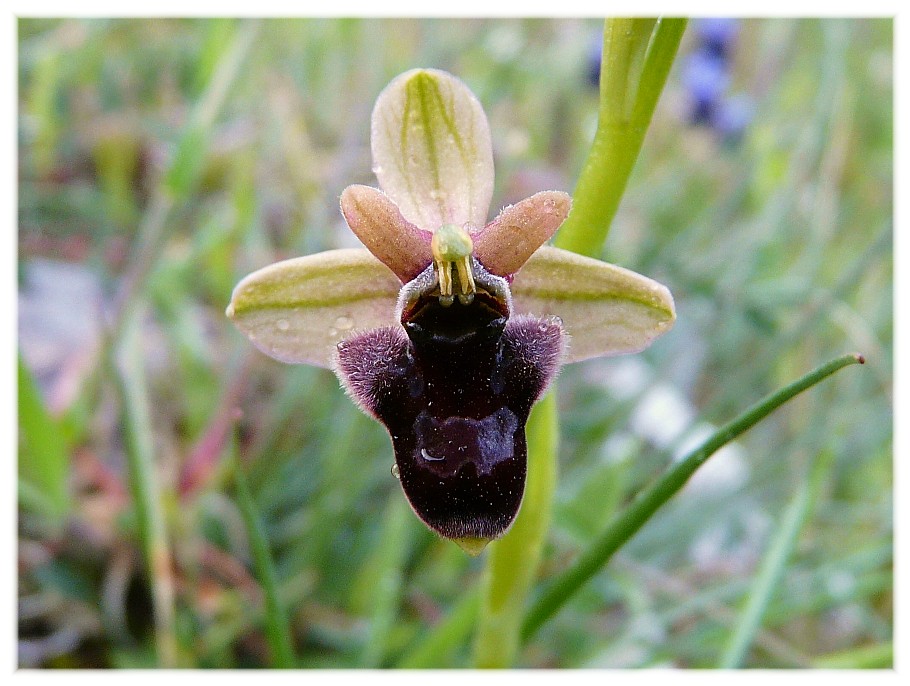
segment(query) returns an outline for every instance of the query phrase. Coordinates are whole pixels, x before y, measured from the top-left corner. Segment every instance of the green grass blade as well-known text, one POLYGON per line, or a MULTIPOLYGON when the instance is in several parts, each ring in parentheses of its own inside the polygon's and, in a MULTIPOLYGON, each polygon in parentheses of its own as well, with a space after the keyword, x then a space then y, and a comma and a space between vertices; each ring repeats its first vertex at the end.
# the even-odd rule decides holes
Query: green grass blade
POLYGON ((519 631, 529 591, 536 577, 542 550, 550 520, 556 480, 556 454, 558 442, 558 421, 555 394, 552 388, 533 410, 527 426, 528 461, 527 480, 522 507, 512 527, 504 537, 491 543, 483 583, 483 596, 474 648, 474 665, 483 668, 509 667, 513 663, 519 646, 519 631))
POLYGON ((145 371, 145 356, 140 337, 144 307, 140 307, 126 320, 119 358, 119 372, 116 376, 124 427, 129 486, 132 494, 138 530, 148 571, 154 606, 157 657, 160 666, 172 668, 177 665, 172 560, 166 534, 162 494, 156 472, 156 456, 145 371))
POLYGON ((475 624, 481 601, 481 589, 476 585, 465 593, 459 602, 449 613, 448 617, 431 630, 398 664, 398 668, 407 669, 438 669, 449 665, 452 656, 466 640, 475 624))
POLYGON ((19 468, 18 472, 21 488, 37 497, 26 500, 42 511, 54 526, 60 526, 71 508, 71 498, 68 485, 69 469, 69 453, 60 425, 48 412, 34 377, 20 354, 18 358, 18 406, 20 435, 19 468))
POLYGON ((816 460, 808 479, 801 484, 785 511, 779 527, 772 540, 754 582, 748 601, 730 638, 718 667, 729 669, 741 667, 761 625, 762 620, 784 573, 787 562, 796 544, 799 533, 808 516, 818 491, 829 471, 832 463, 832 454, 824 451, 816 460))
POLYGON ((387 638, 397 618, 401 600, 403 581, 403 569, 410 547, 413 515, 405 499, 396 490, 391 493, 385 513, 382 529, 372 556, 365 565, 361 578, 369 578, 371 586, 369 613, 369 629, 361 657, 361 667, 381 668, 387 652, 387 638))
POLYGON ((196 187, 210 147, 210 135, 231 87, 240 73, 259 29, 259 21, 248 21, 238 30, 235 38, 226 44, 204 92, 194 106, 190 119, 177 142, 176 151, 155 191, 141 224, 135 252, 123 281, 109 329, 114 340, 133 301, 143 292, 150 273, 158 262, 161 244, 168 234, 169 219, 175 206, 189 198, 196 187))
POLYGON ((893 641, 888 641, 881 643, 847 650, 822 656, 814 660, 812 666, 817 669, 893 669, 894 658, 893 641))
POLYGON ((781 405, 846 366, 865 362, 861 355, 850 354, 834 359, 767 397, 718 430, 701 445, 672 466, 651 486, 639 494, 628 508, 618 515, 588 550, 583 553, 576 563, 557 578, 536 601, 527 615, 522 627, 522 638, 528 640, 551 617, 600 569, 607 563, 614 553, 634 535, 664 503, 668 501, 715 452, 756 424, 781 405))
POLYGON ((234 475, 237 501, 245 525, 255 572, 264 592, 266 636, 271 653, 274 668, 291 669, 295 667, 294 653, 287 612, 280 599, 276 572, 263 525, 253 500, 241 464, 235 460, 234 475))

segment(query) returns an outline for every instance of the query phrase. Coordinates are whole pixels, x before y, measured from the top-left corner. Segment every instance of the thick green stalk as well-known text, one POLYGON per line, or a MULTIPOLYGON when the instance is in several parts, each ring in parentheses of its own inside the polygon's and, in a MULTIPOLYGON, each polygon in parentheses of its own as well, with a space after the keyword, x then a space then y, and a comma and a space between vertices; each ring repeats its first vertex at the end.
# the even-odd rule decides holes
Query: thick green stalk
POLYGON ((522 507, 512 527, 504 537, 490 544, 486 568, 482 584, 482 600, 474 647, 474 664, 480 668, 502 668, 512 666, 519 646, 519 631, 529 590, 536 577, 542 550, 550 520, 556 480, 556 453, 558 442, 558 422, 555 395, 551 390, 533 409, 527 425, 528 461, 527 480, 522 507))
POLYGON ((582 254, 597 256, 601 250, 638 155, 660 94, 663 88, 686 25, 686 20, 669 18, 649 19, 619 18, 605 21, 601 74, 599 117, 596 134, 573 195, 573 207, 567 219, 560 229, 554 242, 556 246, 582 254))
POLYGON ((265 601, 266 636, 271 652, 272 666, 276 668, 290 669, 295 667, 291 635, 287 613, 279 597, 278 584, 273 562, 264 528, 251 495, 240 462, 235 460, 234 470, 237 500, 245 525, 256 575, 263 589, 265 601))
POLYGON ((536 601, 527 615, 522 627, 522 638, 527 641, 550 618, 592 577, 607 563, 614 553, 632 537, 651 517, 663 505, 678 492, 699 467, 718 450, 756 424, 789 400, 845 366, 864 362, 862 356, 852 354, 840 357, 820 367, 767 397, 718 430, 699 447, 671 466, 658 481, 637 496, 628 508, 615 517, 604 532, 572 566, 558 577, 536 601))
POLYGON ((816 459, 808 478, 801 483, 784 513, 779 528, 773 537, 754 581, 748 601, 730 638, 718 667, 729 669, 740 667, 761 626, 762 620, 783 575, 788 560, 795 546, 799 533, 811 510, 812 504, 832 465, 832 455, 829 451, 823 453, 816 459))
MULTIPOLYGON (((597 134, 575 191, 572 212, 560 229, 555 245, 594 257, 599 253, 627 182, 685 27, 685 19, 623 19, 605 21, 599 121, 597 134)), ((508 535, 491 545, 483 583, 483 595, 474 649, 474 664, 479 667, 507 667, 513 663, 520 643, 519 630, 526 597, 536 575, 549 521, 556 478, 556 458, 558 426, 554 387, 535 410, 528 424, 528 481, 522 509, 508 535)))

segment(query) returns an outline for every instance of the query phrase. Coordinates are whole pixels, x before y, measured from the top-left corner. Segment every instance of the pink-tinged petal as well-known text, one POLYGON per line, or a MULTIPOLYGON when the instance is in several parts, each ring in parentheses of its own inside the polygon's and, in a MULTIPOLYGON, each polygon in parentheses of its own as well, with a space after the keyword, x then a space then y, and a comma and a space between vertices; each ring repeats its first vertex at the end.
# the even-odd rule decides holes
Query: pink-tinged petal
POLYGON ((395 203, 379 189, 361 185, 351 185, 343 191, 340 202, 342 212, 350 228, 373 255, 392 270, 403 283, 410 281, 432 262, 431 242, 432 234, 419 228, 404 218, 395 203))
POLYGON ((432 69, 410 70, 394 79, 379 95, 372 114, 371 141, 374 169, 380 186, 397 205, 405 218, 420 228, 433 231, 443 224, 476 227, 485 225, 493 188, 493 169, 492 146, 488 122, 479 101, 462 81, 445 72, 432 69))
POLYGON ((304 363, 329 368, 338 342, 358 332, 391 325, 399 325, 395 317, 396 297, 401 286, 394 274, 365 249, 342 249, 287 260, 270 265, 247 276, 235 287, 226 314, 260 351, 286 363, 304 363))
POLYGON ((569 337, 567 363, 591 358, 637 352, 647 347, 655 338, 669 330, 675 321, 675 309, 672 296, 666 287, 635 272, 564 250, 546 246, 539 249, 515 276, 512 285, 514 310, 541 316, 551 315, 559 317, 569 337))
POLYGON ((511 275, 518 271, 534 252, 552 236, 568 215, 571 205, 571 198, 568 194, 557 191, 544 191, 536 194, 514 205, 507 207, 489 224, 472 235, 475 256, 490 272, 502 276, 511 275))

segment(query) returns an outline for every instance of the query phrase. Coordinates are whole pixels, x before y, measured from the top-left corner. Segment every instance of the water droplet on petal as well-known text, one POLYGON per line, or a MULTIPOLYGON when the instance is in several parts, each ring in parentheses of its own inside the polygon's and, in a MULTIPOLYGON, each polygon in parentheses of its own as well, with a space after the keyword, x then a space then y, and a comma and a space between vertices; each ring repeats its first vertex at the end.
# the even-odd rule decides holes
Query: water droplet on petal
POLYGON ((391 475, 397 479, 400 479, 400 472, 397 463, 393 463, 391 467, 391 475))
POLYGON ((277 328, 281 331, 288 331, 290 327, 290 323, 284 319, 279 319, 276 324, 277 328))
POLYGON ((334 324, 334 328, 341 331, 347 331, 353 328, 354 322, 352 318, 347 316, 339 316, 336 320, 334 324))

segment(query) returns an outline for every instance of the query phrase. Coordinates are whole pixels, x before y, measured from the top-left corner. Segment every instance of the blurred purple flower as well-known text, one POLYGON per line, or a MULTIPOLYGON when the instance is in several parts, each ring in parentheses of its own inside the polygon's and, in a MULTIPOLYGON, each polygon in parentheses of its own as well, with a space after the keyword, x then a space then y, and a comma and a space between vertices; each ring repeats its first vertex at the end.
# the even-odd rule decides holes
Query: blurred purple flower
POLYGON ((687 91, 691 101, 691 120, 693 124, 712 124, 717 110, 721 106, 723 97, 730 84, 730 76, 723 60, 700 51, 688 56, 684 63, 682 79, 683 84, 687 91))
POLYGON ((698 19, 695 23, 695 28, 701 44, 701 50, 715 57, 722 59, 728 58, 735 44, 739 31, 739 19, 714 17, 698 19))
POLYGON ((597 30, 594 35, 589 48, 586 63, 586 77, 587 83, 595 89, 599 87, 602 55, 603 47, 603 31, 597 30))

